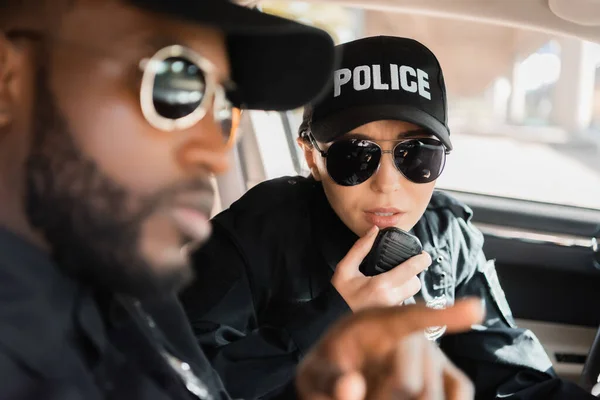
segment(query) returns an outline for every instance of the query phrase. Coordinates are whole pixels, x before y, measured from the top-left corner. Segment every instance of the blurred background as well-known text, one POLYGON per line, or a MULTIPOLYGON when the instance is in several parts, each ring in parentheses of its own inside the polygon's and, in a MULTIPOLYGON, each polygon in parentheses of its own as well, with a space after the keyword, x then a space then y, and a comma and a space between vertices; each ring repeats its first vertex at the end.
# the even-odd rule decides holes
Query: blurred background
MULTIPOLYGON (((455 149, 449 157, 446 169, 439 181, 438 188, 595 209, 600 208, 600 45, 577 39, 486 23, 424 15, 354 8, 328 3, 289 1, 261 1, 261 9, 266 12, 298 20, 327 30, 338 44, 374 34, 412 37, 427 45, 437 56, 443 69, 448 90, 450 129, 455 149)), ((256 171, 248 164, 244 172, 247 188, 265 179, 307 172, 295 141, 302 110, 290 113, 251 112, 246 118, 255 132, 256 142, 242 144, 240 151, 246 146, 259 151, 264 170, 256 171), (283 131, 285 135, 273 134, 273 130, 283 131)))

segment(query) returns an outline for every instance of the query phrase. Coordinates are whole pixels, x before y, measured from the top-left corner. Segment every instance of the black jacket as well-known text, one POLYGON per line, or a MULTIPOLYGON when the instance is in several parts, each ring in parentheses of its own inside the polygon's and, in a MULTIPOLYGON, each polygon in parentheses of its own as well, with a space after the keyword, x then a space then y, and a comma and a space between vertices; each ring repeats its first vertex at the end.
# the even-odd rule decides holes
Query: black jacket
POLYGON ((16 236, 0 228, 0 398, 4 400, 41 399, 50 400, 149 399, 229 399, 217 376, 195 342, 187 320, 175 296, 142 304, 134 300, 98 293, 63 275, 43 252, 16 236), (180 360, 187 362, 198 382, 188 374, 186 379, 175 371, 183 373, 180 360), (195 396, 186 388, 186 384, 201 395, 195 396), (202 390, 208 391, 210 396, 202 396, 202 390), (176 368, 171 367, 167 359, 172 360, 176 368))
MULTIPOLYGON (((210 242, 193 256, 198 280, 182 294, 181 299, 196 337, 232 396, 246 398, 271 398, 282 393, 292 394, 291 383, 296 365, 331 324, 351 310, 330 282, 336 265, 358 238, 339 219, 330 207, 320 184, 311 179, 296 177, 274 180, 258 185, 213 220, 214 231, 210 242)), ((497 277, 493 261, 486 260, 482 249, 484 236, 470 223, 471 210, 442 192, 435 192, 427 209, 414 230, 434 262, 421 276, 422 289, 417 298, 433 306, 453 304, 455 298, 473 295, 483 297, 487 311, 485 323, 464 334, 443 336, 439 343, 446 355, 474 381, 478 398, 489 399, 513 394, 510 398, 573 399, 590 397, 576 386, 556 379, 550 361, 536 337, 529 331, 517 328, 497 277)))

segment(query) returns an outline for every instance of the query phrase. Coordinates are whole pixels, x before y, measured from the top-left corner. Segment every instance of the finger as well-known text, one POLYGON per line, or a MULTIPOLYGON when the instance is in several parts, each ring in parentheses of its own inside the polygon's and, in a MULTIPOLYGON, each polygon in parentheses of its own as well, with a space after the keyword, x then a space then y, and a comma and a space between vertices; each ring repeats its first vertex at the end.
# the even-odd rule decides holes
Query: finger
POLYGON ((436 326, 446 326, 446 333, 452 333, 463 332, 471 329, 472 325, 481 323, 485 316, 485 307, 480 298, 473 298, 469 299, 463 299, 456 302, 454 306, 444 309, 439 310, 426 308, 432 312, 424 315, 418 325, 427 327, 436 326))
POLYGON ((422 253, 409 259, 403 263, 392 269, 375 277, 374 279, 381 280, 386 279, 393 286, 398 286, 402 285, 412 278, 416 276, 426 269, 432 264, 432 260, 429 254, 423 251, 422 253))
POLYGON ((359 267, 364 258, 367 256, 373 245, 379 231, 378 227, 375 226, 369 230, 366 235, 357 240, 356 242, 346 255, 340 262, 335 271, 345 276, 353 276, 360 274, 359 267))
POLYGON ((367 386, 364 378, 359 372, 352 372, 340 377, 336 385, 334 393, 335 397, 335 400, 363 400, 366 396, 367 386))
POLYGON ((295 380, 297 390, 301 399, 311 399, 317 395, 325 396, 333 398, 334 391, 339 378, 344 374, 341 368, 341 363, 337 362, 326 354, 331 346, 326 346, 322 341, 301 361, 298 367, 295 380), (319 347, 322 351, 318 351, 319 347))
POLYGON ((418 332, 422 334, 426 328, 438 326, 446 326, 447 332, 452 333, 461 332, 469 330, 473 324, 479 323, 483 320, 484 312, 483 303, 478 299, 464 299, 456 302, 454 306, 441 310, 429 308, 423 305, 393 306, 365 309, 343 318, 332 327, 318 347, 319 353, 328 366, 334 365, 340 371, 347 371, 362 365, 367 358, 381 356, 383 352, 389 351, 388 343, 396 342, 409 335, 418 332), (380 333, 372 336, 373 330, 380 333))
POLYGON ((474 386, 467 376, 455 366, 446 358, 444 356, 444 388, 447 400, 471 400, 474 398, 475 394, 474 386))
POLYGON ((410 397, 417 397, 424 389, 425 382, 424 379, 424 345, 428 345, 427 340, 420 331, 407 337, 399 342, 395 357, 394 370, 392 377, 396 379, 392 382, 393 388, 393 392, 404 394, 410 397))
POLYGON ((353 315, 358 316, 362 315, 366 319, 373 321, 377 323, 386 325, 386 329, 399 337, 409 334, 413 332, 422 331, 429 327, 436 326, 446 326, 447 332, 450 333, 462 332, 470 329, 471 325, 479 323, 483 320, 484 314, 484 308, 480 299, 463 299, 456 302, 454 306, 443 309, 435 309, 429 308, 424 305, 414 305, 378 308, 358 312, 353 315))
POLYGON ((397 304, 402 304, 403 301, 417 294, 421 289, 421 282, 419 277, 415 276, 411 278, 410 277, 409 281, 399 288, 397 288, 398 298, 397 304))
POLYGON ((383 367, 380 371, 380 380, 369 381, 369 398, 378 400, 389 399, 400 400, 417 399, 423 393, 425 384, 424 352, 425 346, 431 345, 421 331, 410 335, 400 340, 389 355, 390 360, 389 364, 380 359, 377 363, 381 363, 383 367))
POLYGON ((456 302, 454 306, 443 309, 433 309, 422 305, 405 307, 409 315, 404 318, 398 315, 395 320, 398 325, 402 325, 407 329, 414 331, 420 331, 433 326, 446 326, 446 331, 449 333, 463 332, 469 330, 473 324, 481 323, 484 317, 485 311, 482 303, 480 299, 464 299, 456 302))
POLYGON ((425 381, 423 394, 420 397, 421 400, 440 400, 444 399, 444 381, 442 369, 441 352, 433 344, 429 343, 424 348, 423 355, 424 359, 423 364, 423 373, 425 381))

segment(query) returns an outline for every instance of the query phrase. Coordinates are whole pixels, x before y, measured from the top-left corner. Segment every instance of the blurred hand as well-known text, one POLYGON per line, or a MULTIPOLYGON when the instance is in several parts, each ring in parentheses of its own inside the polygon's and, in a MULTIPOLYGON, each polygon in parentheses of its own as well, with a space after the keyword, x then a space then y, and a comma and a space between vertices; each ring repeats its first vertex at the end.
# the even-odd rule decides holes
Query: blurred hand
POLYGON ((435 399, 470 400, 474 396, 472 383, 443 354, 436 345, 425 338, 423 331, 426 327, 446 325, 449 333, 469 330, 472 325, 483 321, 484 312, 481 302, 477 299, 459 301, 452 307, 441 310, 431 309, 421 305, 398 307, 375 308, 350 315, 333 326, 299 366, 296 383, 301 400, 336 400, 435 399))
POLYGON ((402 304, 405 300, 413 296, 421 290, 421 283, 417 275, 431 265, 432 261, 430 256, 424 252, 410 259, 389 271, 373 277, 366 276, 360 272, 359 268, 361 263, 371 249, 379 231, 375 225, 366 235, 359 239, 337 266, 331 282, 352 310, 356 311, 375 306, 394 306, 402 304))

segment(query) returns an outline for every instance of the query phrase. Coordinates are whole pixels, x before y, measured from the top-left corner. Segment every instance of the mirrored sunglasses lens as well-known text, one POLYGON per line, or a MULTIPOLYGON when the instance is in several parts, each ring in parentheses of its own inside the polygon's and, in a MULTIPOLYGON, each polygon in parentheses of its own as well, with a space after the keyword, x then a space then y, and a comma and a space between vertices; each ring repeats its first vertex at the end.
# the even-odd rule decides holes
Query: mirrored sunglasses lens
POLYGON ((379 147, 373 143, 362 140, 345 140, 336 142, 330 146, 327 155, 327 170, 332 179, 338 184, 344 186, 352 186, 360 184, 369 179, 377 170, 381 157, 381 151, 379 147))
POLYGON ((437 179, 441 174, 445 165, 446 156, 444 146, 438 141, 434 139, 418 139, 399 144, 394 150, 394 161, 397 168, 406 178, 415 183, 428 183, 437 179))
POLYGON ((199 107, 206 93, 206 82, 204 74, 200 68, 192 62, 184 58, 178 57, 164 59, 158 66, 153 89, 153 100, 156 111, 162 117, 175 120, 189 115, 199 107))

